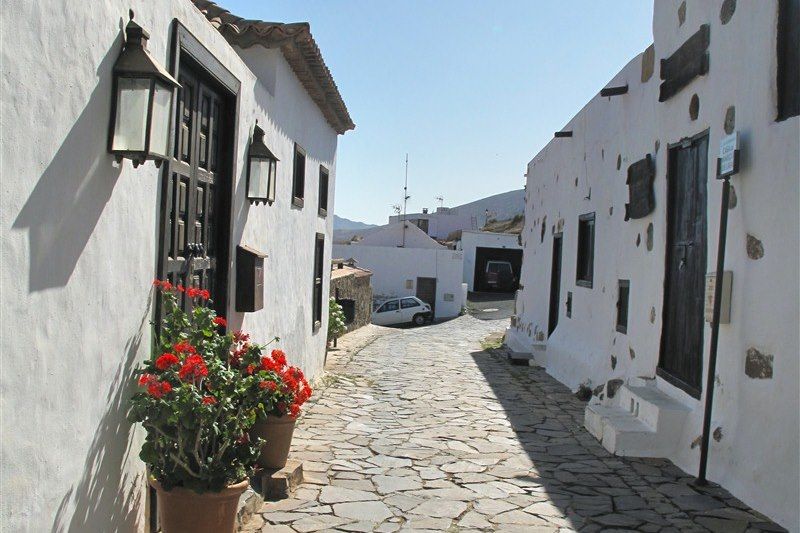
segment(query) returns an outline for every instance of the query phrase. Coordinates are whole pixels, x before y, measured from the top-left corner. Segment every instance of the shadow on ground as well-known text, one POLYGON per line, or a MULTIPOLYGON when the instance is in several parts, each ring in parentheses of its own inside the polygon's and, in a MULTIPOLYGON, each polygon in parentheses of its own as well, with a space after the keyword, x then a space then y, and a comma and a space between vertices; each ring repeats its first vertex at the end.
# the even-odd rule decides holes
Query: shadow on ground
POLYGON ((690 485, 694 479, 665 459, 622 458, 611 455, 583 428, 584 403, 575 398, 571 391, 547 374, 543 368, 510 365, 502 350, 472 352, 472 357, 501 404, 518 439, 526 451, 531 467, 528 473, 518 476, 546 491, 550 504, 542 503, 539 517, 560 516, 566 518, 573 529, 590 532, 617 528, 642 531, 710 531, 727 532, 784 531, 715 484, 701 488, 690 485))

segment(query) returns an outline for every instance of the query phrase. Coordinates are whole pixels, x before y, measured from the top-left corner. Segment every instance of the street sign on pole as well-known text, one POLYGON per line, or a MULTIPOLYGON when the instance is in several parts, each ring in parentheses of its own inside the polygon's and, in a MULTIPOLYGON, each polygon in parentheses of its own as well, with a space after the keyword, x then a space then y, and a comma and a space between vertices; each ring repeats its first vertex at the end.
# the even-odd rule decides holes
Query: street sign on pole
POLYGON ((737 131, 724 137, 720 141, 720 148, 717 169, 717 179, 723 179, 737 173, 739 169, 739 135, 737 131))

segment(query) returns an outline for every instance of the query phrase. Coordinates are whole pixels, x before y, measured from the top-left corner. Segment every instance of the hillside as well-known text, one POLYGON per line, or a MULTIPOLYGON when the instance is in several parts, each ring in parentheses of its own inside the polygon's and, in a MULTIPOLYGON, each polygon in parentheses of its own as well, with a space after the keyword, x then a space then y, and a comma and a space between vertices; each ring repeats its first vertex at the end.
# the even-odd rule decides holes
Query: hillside
POLYGON ((459 214, 468 214, 478 217, 483 217, 487 209, 490 211, 491 217, 497 220, 505 220, 513 218, 516 215, 523 214, 525 209, 525 205, 524 201, 525 193, 524 189, 518 189, 498 194, 477 200, 455 207, 459 214))
POLYGON ((351 220, 343 217, 339 217, 338 215, 334 215, 333 230, 359 230, 371 228, 377 226, 375 225, 351 220))

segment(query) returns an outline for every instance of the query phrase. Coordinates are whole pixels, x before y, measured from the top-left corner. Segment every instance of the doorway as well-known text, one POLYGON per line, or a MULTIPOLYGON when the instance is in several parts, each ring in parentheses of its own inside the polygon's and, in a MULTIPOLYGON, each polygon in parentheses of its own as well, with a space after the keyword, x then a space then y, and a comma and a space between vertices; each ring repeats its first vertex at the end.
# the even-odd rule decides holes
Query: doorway
POLYGON ((665 285, 660 359, 657 371, 661 377, 695 397, 699 398, 701 391, 704 321, 704 291, 707 256, 707 197, 708 137, 707 132, 669 147, 667 175, 667 231, 665 285))
POLYGON ((554 235, 553 242, 551 277, 549 306, 548 337, 552 334, 558 325, 560 306, 560 284, 562 264, 562 233, 554 235))
POLYGON ((432 318, 435 318, 436 288, 436 278, 422 277, 417 277, 416 282, 416 297, 430 305, 432 313, 432 318))

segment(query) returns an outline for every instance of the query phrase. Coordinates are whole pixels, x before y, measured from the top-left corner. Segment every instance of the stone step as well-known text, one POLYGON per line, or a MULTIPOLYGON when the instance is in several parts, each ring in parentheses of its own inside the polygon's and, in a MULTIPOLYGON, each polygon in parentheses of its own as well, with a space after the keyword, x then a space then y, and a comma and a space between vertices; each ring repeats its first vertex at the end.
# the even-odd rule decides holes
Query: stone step
POLYGON ((584 424, 587 430, 600 441, 609 452, 622 456, 647 457, 668 457, 674 449, 690 410, 651 385, 632 386, 622 385, 616 393, 612 401, 592 401, 586 406, 584 424))
POLYGON ((292 494, 303 482, 303 465, 301 461, 289 459, 283 468, 277 470, 265 469, 258 472, 251 481, 255 485, 254 488, 260 493, 264 500, 273 501, 289 498, 292 494))

